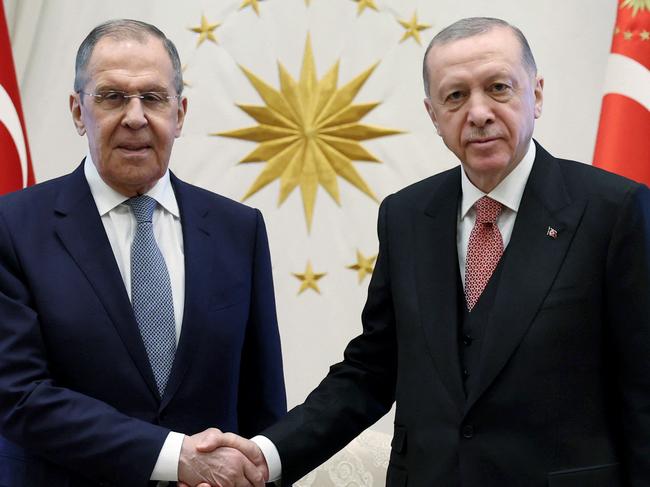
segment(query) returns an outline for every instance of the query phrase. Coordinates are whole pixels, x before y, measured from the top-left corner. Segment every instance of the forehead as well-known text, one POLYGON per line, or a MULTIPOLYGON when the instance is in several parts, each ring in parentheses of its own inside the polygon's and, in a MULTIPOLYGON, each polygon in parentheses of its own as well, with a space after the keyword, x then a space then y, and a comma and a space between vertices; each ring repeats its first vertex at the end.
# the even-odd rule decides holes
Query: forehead
POLYGON ((493 72, 500 72, 516 71, 523 69, 522 60, 522 50, 519 40, 509 28, 499 27, 482 34, 437 45, 430 50, 426 61, 431 83, 439 83, 444 79, 452 75, 463 75, 494 74, 493 72))
POLYGON ((124 39, 119 39, 108 36, 99 40, 93 50, 88 63, 87 72, 89 81, 98 84, 117 84, 125 89, 143 86, 150 84, 165 87, 171 86, 173 82, 173 68, 171 60, 161 40, 151 36, 146 36, 141 40, 128 38, 124 39))

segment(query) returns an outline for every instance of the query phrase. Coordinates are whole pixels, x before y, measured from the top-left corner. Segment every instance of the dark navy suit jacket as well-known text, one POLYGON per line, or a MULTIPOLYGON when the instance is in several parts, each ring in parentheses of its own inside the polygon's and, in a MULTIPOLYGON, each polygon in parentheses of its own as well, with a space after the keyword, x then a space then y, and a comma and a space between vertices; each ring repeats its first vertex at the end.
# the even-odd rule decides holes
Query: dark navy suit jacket
POLYGON ((173 367, 164 396, 160 398, 123 282, 81 166, 71 174, 0 198, 0 431, 0 485, 18 487, 102 485, 145 486, 169 430, 192 434, 211 426, 251 437, 287 412, 267 236, 260 212, 171 177, 181 216, 185 259, 185 299, 182 329, 173 367))

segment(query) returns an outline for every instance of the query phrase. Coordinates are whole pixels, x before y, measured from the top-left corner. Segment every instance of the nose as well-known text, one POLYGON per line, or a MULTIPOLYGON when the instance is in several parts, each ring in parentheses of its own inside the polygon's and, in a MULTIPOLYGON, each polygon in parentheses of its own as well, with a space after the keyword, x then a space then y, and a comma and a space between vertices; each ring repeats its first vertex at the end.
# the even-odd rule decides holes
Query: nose
POLYGON ((122 125, 131 129, 137 130, 147 125, 148 121, 146 117, 143 105, 141 100, 135 97, 127 100, 126 107, 125 105, 122 121, 122 125))
POLYGON ((473 93, 468 101, 468 108, 467 119, 471 126, 482 128, 494 122, 494 114, 491 107, 490 99, 483 94, 473 93))

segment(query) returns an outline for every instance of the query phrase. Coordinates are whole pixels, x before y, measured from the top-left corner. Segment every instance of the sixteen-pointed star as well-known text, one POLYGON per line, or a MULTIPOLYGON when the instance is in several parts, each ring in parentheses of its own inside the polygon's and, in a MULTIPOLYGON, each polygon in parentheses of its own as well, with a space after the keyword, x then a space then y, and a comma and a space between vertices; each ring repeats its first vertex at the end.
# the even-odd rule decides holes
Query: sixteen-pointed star
POLYGON ((347 266, 347 268, 352 270, 356 270, 358 274, 358 280, 359 284, 364 280, 367 275, 371 275, 373 271, 374 263, 378 255, 366 258, 358 249, 356 252, 357 263, 347 266))
POLYGON ((427 29, 432 26, 428 24, 419 24, 418 21, 417 13, 415 10, 413 14, 410 21, 400 20, 397 21, 406 29, 403 36, 399 42, 402 42, 411 37, 419 44, 421 44, 420 32, 427 29))
POLYGON ((402 131, 358 123, 364 116, 376 107, 379 103, 352 104, 353 100, 377 65, 373 65, 341 88, 337 88, 339 63, 335 64, 324 77, 318 80, 310 40, 308 35, 305 48, 300 79, 294 80, 283 65, 279 63, 280 90, 276 90, 245 68, 241 69, 264 101, 266 106, 237 105, 257 121, 259 125, 232 131, 212 134, 258 142, 258 146, 242 159, 241 163, 266 162, 265 166, 243 198, 248 198, 276 179, 280 180, 279 206, 283 203, 296 187, 300 187, 307 227, 311 228, 318 185, 322 186, 339 205, 341 203, 337 176, 344 178, 352 185, 377 202, 375 195, 352 164, 352 160, 375 162, 381 162, 359 143, 364 140, 400 133, 402 131))
POLYGON ((214 30, 221 24, 219 22, 211 23, 208 22, 206 17, 202 13, 201 20, 201 25, 197 27, 190 28, 191 31, 200 34, 197 44, 197 48, 199 46, 207 39, 217 44, 217 39, 214 34, 214 30))
POLYGON ((359 4, 358 5, 357 10, 357 15, 360 15, 366 8, 370 8, 376 11, 378 11, 378 9, 375 3, 375 0, 352 0, 359 4))
POLYGON ((259 16, 259 2, 263 0, 243 0, 241 7, 240 5, 240 10, 243 9, 248 6, 251 6, 257 15, 259 16))
POLYGON ((312 267, 311 263, 312 262, 308 261, 306 267, 305 272, 301 274, 299 273, 292 273, 294 277, 295 277, 301 281, 300 290, 299 288, 298 295, 299 295, 309 288, 320 294, 320 290, 318 286, 317 281, 327 274, 325 273, 314 273, 312 267))

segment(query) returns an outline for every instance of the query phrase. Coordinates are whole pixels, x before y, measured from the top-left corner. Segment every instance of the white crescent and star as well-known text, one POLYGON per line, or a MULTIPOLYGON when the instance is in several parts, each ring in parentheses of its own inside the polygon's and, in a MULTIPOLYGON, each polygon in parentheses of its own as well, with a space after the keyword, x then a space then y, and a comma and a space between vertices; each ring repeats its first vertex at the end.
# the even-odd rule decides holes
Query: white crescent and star
POLYGON ((22 173, 22 186, 27 187, 28 169, 28 164, 26 143, 19 116, 15 104, 3 86, 0 83, 0 123, 4 124, 12 138, 17 149, 22 173))

